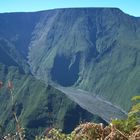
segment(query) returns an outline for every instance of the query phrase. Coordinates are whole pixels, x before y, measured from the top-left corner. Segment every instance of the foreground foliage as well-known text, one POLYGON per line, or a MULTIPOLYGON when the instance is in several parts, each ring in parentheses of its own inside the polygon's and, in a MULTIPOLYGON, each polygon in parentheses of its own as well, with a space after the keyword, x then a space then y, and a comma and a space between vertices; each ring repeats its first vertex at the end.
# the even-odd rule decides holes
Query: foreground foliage
POLYGON ((45 135, 37 137, 36 136, 36 140, 139 140, 140 138, 140 125, 135 126, 133 130, 129 133, 125 133, 124 131, 120 131, 116 126, 111 123, 110 125, 104 127, 103 124, 98 124, 87 122, 88 123, 81 124, 77 127, 74 130, 71 134, 65 134, 58 130, 54 128, 46 131, 48 132, 43 134, 45 135))

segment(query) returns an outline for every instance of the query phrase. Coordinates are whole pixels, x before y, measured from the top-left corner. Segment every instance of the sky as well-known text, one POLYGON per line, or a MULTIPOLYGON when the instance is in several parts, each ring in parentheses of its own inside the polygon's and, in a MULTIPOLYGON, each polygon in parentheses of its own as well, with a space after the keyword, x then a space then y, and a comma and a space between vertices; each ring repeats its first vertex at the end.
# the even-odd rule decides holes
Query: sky
POLYGON ((140 0, 0 0, 0 13, 9 12, 27 12, 38 11, 51 9, 60 8, 64 8, 81 7, 115 7, 119 8, 126 13, 137 17, 140 17, 140 0))

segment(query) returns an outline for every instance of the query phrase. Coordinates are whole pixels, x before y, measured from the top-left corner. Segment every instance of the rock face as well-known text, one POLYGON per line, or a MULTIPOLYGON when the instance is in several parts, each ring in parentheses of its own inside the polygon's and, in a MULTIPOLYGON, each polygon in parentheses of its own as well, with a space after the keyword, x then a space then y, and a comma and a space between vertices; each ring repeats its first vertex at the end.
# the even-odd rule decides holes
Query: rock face
MULTIPOLYGON (((54 124, 56 119, 59 126, 68 132, 77 124, 79 120, 83 119, 92 120, 96 118, 89 114, 72 101, 65 95, 59 91, 48 85, 49 84, 55 85, 55 83, 65 87, 74 87, 77 89, 82 89, 88 91, 91 95, 98 96, 107 101, 109 101, 113 104, 118 106, 127 111, 131 107, 130 98, 135 95, 140 95, 140 23, 140 19, 135 17, 130 16, 124 13, 120 10, 116 8, 80 8, 78 9, 60 9, 29 13, 10 13, 0 14, 0 79, 6 83, 8 79, 14 80, 16 96, 15 94, 15 100, 18 101, 17 108, 19 111, 19 118, 23 120, 23 124, 34 134, 47 126, 46 118, 48 118, 48 108, 52 111, 55 118, 53 122, 54 124), (30 103, 35 102, 33 107, 30 110, 30 103), (57 106, 53 105, 56 102, 61 102, 57 106), (73 125, 72 123, 71 119, 75 120, 73 125), (78 114, 75 116, 75 111, 78 114), (44 85, 41 81, 45 82, 44 85)), ((2 102, 0 117, 5 126, 10 130, 10 127, 13 122, 9 116, 10 105, 6 106, 10 99, 6 91, 1 90, 0 99, 2 102)))
POLYGON ((61 9, 49 11, 44 12, 40 18, 34 29, 29 47, 29 54, 28 52, 29 63, 32 71, 35 76, 47 82, 55 82, 63 86, 74 86, 89 91, 93 92, 102 97, 121 107, 126 110, 128 110, 130 106, 130 99, 132 96, 140 94, 139 92, 140 74, 140 28, 140 19, 138 18, 127 15, 118 9, 112 8, 91 8, 87 9, 61 9))
POLYGON ((88 112, 71 100, 61 92, 57 90, 51 86, 47 84, 45 84, 41 81, 36 79, 31 73, 29 66, 27 62, 28 47, 30 43, 34 29, 36 25, 39 21, 40 17, 44 12, 37 13, 16 13, 0 14, 0 81, 3 81, 4 85, 0 90, 0 100, 1 104, 0 109, 0 125, 3 126, 7 134, 15 129, 14 124, 14 120, 12 116, 12 106, 10 94, 7 88, 7 84, 8 80, 12 80, 14 85, 14 101, 16 112, 22 126, 25 127, 28 133, 27 136, 28 139, 32 139, 46 128, 53 125, 63 129, 63 131, 68 132, 72 131, 74 127, 78 125, 80 121, 84 120, 91 121, 98 121, 105 122, 101 118, 88 112))
POLYGON ((3 87, 0 91, 0 100, 1 104, 0 109, 0 122, 1 126, 5 129, 5 133, 14 132, 15 128, 15 121, 12 114, 12 103, 10 93, 8 89, 7 88, 7 82, 8 78, 13 80, 14 88, 14 99, 15 109, 19 120, 22 127, 26 128, 26 133, 27 139, 34 139, 35 136, 40 134, 42 132, 48 127, 53 126, 60 128, 67 133, 71 131, 78 125, 80 121, 93 121, 106 123, 102 119, 88 112, 71 100, 61 92, 57 90, 49 85, 46 85, 42 82, 34 78, 32 75, 28 74, 22 73, 18 67, 12 66, 8 66, 1 64, 0 65, 0 79, 3 79, 5 87, 3 87))
MULTIPOLYGON (((0 125, 3 126, 6 131, 5 133, 13 132, 15 128, 15 124, 12 113, 12 103, 10 93, 7 87, 8 80, 12 80, 14 87, 14 93, 13 91, 14 99, 15 109, 21 125, 26 129, 27 135, 26 133, 28 139, 34 139, 35 135, 37 135, 41 132, 48 127, 53 126, 60 128, 67 133, 73 130, 75 126, 79 125, 79 122, 84 120, 89 121, 106 122, 99 117, 90 113, 82 108, 77 104, 71 100, 65 95, 61 92, 53 87, 47 84, 45 84, 31 75, 28 65, 21 53, 18 51, 14 45, 5 39, 1 39, 0 42, 0 81, 3 81, 4 87, 0 88, 0 100, 1 104, 0 109, 0 125)), ((0 134, 0 140, 1 138, 1 132, 0 134)))

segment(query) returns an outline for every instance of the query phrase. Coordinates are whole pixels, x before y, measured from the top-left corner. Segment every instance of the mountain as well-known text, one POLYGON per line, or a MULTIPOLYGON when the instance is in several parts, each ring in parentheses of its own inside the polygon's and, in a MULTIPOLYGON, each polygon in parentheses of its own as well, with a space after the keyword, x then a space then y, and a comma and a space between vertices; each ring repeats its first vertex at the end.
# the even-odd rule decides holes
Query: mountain
MULTIPOLYGON (((0 14, 0 79, 6 84, 8 79, 13 80, 15 88, 15 98, 16 106, 19 118, 24 126, 27 128, 30 133, 30 137, 42 131, 43 129, 51 124, 57 124, 57 126, 68 132, 72 130, 81 120, 101 120, 102 116, 110 112, 110 110, 105 109, 102 114, 99 109, 98 103, 88 103, 88 98, 97 96, 100 102, 106 107, 105 103, 120 110, 128 111, 131 105, 131 96, 140 95, 140 45, 140 18, 127 15, 117 8, 69 8, 67 9, 58 9, 38 12, 26 13, 6 13, 0 14), (98 111, 94 114, 100 115, 100 118, 86 111, 93 107, 93 112, 98 111), (87 95, 82 97, 77 95, 80 92, 87 95), (68 88, 77 90, 72 90, 76 94, 70 93, 68 88), (58 88, 55 85, 63 86, 63 88, 58 88), (51 123, 46 122, 50 119, 51 123)), ((10 96, 8 91, 5 86, 0 92, 0 100, 2 104, 0 108, 0 117, 2 125, 4 125, 9 132, 13 127, 13 121, 11 115, 10 117, 11 111, 10 96)))
POLYGON ((63 86, 73 86, 88 91, 93 92, 93 95, 98 95, 102 97, 116 105, 119 106, 127 111, 129 110, 131 104, 130 100, 132 96, 140 94, 140 77, 140 46, 139 48, 140 40, 140 19, 126 14, 116 8, 87 8, 82 9, 61 9, 48 11, 42 15, 39 22, 36 26, 33 33, 29 47, 29 52, 28 54, 29 62, 32 72, 36 77, 41 79, 47 82, 55 82, 63 86))
POLYGON ((101 118, 88 112, 82 108, 74 102, 69 99, 68 97, 58 90, 47 84, 44 84, 42 81, 38 80, 31 74, 28 66, 24 59, 20 55, 20 53, 16 50, 14 46, 7 41, 0 40, 1 45, 0 46, 0 80, 4 82, 4 87, 0 91, 0 100, 1 104, 0 109, 0 126, 4 127, 6 133, 13 131, 15 128, 15 123, 12 114, 12 102, 10 92, 7 87, 8 80, 12 80, 14 85, 14 104, 20 123, 26 130, 26 135, 28 139, 34 139, 35 135, 40 134, 44 129, 48 127, 53 126, 60 128, 65 132, 71 132, 75 126, 79 124, 79 122, 83 120, 90 121, 98 121, 105 122, 101 118))
MULTIPOLYGON (((15 123, 12 114, 12 103, 10 93, 7 87, 8 80, 12 80, 14 85, 14 101, 16 112, 21 124, 26 130, 26 135, 28 139, 34 139, 35 135, 42 133, 42 131, 48 127, 53 126, 60 128, 65 132, 69 132, 73 130, 74 127, 78 125, 80 121, 94 121, 101 122, 99 121, 106 123, 101 118, 88 112, 79 106, 79 105, 72 101, 65 95, 60 91, 48 84, 46 84, 42 81, 35 78, 31 73, 30 68, 27 62, 28 47, 29 45, 33 30, 35 27, 36 23, 39 19, 40 12, 38 13, 14 13, 0 14, 0 81, 3 81, 4 87, 0 89, 0 100, 1 104, 0 109, 0 125, 5 129, 5 133, 13 132, 15 128, 15 123)), ((1 129, 0 134, 1 136, 1 129)))

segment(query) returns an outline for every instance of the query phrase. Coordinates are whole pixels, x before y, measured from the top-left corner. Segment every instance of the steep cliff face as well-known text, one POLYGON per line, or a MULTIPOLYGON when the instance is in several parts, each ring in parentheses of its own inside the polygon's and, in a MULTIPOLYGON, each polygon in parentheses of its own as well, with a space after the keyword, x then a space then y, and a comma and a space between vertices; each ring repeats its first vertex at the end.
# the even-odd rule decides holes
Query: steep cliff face
POLYGON ((130 98, 135 95, 139 94, 139 88, 140 78, 138 78, 140 74, 140 45, 140 22, 139 18, 136 18, 125 14, 118 9, 112 8, 91 8, 87 9, 63 9, 48 11, 44 12, 41 17, 34 30, 32 38, 29 47, 29 63, 32 71, 35 76, 47 82, 55 82, 63 86, 74 86, 89 91, 93 92, 112 102, 117 105, 118 105, 127 110, 129 109, 130 105, 130 98))
POLYGON ((41 132, 48 127, 52 126, 52 125, 57 127, 68 133, 68 132, 72 131, 75 126, 79 124, 79 122, 83 120, 92 121, 99 121, 104 122, 102 119, 88 112, 82 108, 77 104, 68 98, 68 97, 58 90, 47 84, 45 84, 41 81, 34 78, 31 74, 29 68, 27 64, 23 58, 14 46, 9 42, 5 40, 0 40, 0 81, 3 81, 4 87, 0 88, 0 100, 1 104, 0 109, 0 125, 6 130, 5 134, 15 130, 15 122, 12 113, 12 108, 13 108, 11 99, 10 92, 7 87, 8 80, 12 80, 14 87, 14 93, 13 91, 15 108, 19 120, 22 127, 26 128, 27 136, 28 139, 34 139, 35 135, 37 135, 41 132))
POLYGON ((0 90, 0 100, 1 104, 0 109, 0 122, 1 126, 5 129, 5 133, 7 133, 14 132, 15 128, 15 121, 13 117, 12 110, 12 103, 10 93, 8 89, 7 88, 7 83, 9 79, 13 79, 14 89, 14 93, 13 91, 15 108, 19 120, 22 127, 24 127, 26 130, 27 135, 26 135, 28 139, 32 139, 41 132, 48 127, 53 126, 60 128, 64 131, 68 133, 74 129, 74 127, 78 125, 80 121, 86 120, 87 121, 103 122, 105 123, 102 119, 90 113, 83 109, 78 105, 65 96, 63 93, 50 86, 45 84, 40 81, 35 79, 33 76, 21 73, 18 67, 10 66, 8 67, 2 64, 0 64, 0 79, 4 79, 1 81, 3 81, 5 86, 1 89, 0 90))
MULTIPOLYGON (((78 89, 82 89, 90 92, 89 93, 100 97, 104 100, 110 101, 115 105, 119 106, 127 111, 130 106, 130 99, 132 96, 140 94, 140 34, 140 19, 138 18, 127 15, 118 9, 114 8, 82 8, 78 9, 60 9, 31 13, 12 13, 0 14, 0 79, 6 83, 8 79, 14 80, 15 88, 15 101, 17 101, 17 110, 19 110, 19 117, 22 121, 22 122, 29 130, 33 134, 49 125, 46 121, 49 116, 48 111, 52 113, 54 117, 50 118, 53 123, 56 123, 67 132, 71 130, 81 119, 94 120, 94 116, 84 110, 62 93, 54 88, 46 85, 50 84, 55 85, 54 83, 67 87, 73 86, 78 89), (37 78, 41 80, 39 81, 33 77, 33 75, 37 78), (30 108, 33 101, 34 105, 30 108), (58 105, 54 104, 58 101, 58 105), (75 121, 71 123, 73 118, 75 121), (44 84, 40 81, 46 82, 44 84)), ((0 96, 0 100, 2 103, 0 117, 3 123, 10 131, 13 120, 9 116, 9 112, 11 107, 9 103, 10 99, 8 91, 2 89, 0 96)))
POLYGON ((3 13, 5 14, 0 14, 0 38, 5 39, 6 39, 14 45, 15 45, 17 50, 25 57, 27 56, 28 51, 28 47, 32 33, 36 24, 36 22, 38 22, 40 15, 39 13, 3 13))
POLYGON ((45 84, 41 81, 36 79, 31 73, 27 62, 27 58, 28 48, 33 31, 37 21, 38 21, 42 12, 40 13, 18 13, 4 14, 0 14, 0 81, 3 81, 4 85, 0 90, 0 100, 1 104, 0 109, 0 125, 3 126, 7 134, 11 131, 13 132, 15 128, 15 123, 12 114, 12 106, 10 93, 7 88, 7 84, 8 80, 12 80, 14 85, 14 100, 15 108, 18 117, 22 126, 26 128, 27 136, 28 139, 32 139, 46 128, 53 125, 63 129, 63 131, 68 132, 72 131, 75 126, 79 124, 80 121, 85 120, 90 121, 92 120, 105 122, 100 118, 95 116, 83 109, 78 105, 65 96, 63 93, 49 85, 45 84))

